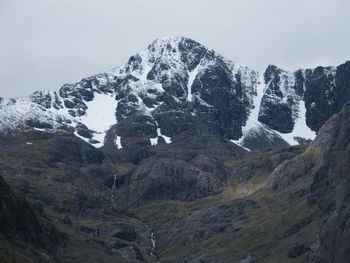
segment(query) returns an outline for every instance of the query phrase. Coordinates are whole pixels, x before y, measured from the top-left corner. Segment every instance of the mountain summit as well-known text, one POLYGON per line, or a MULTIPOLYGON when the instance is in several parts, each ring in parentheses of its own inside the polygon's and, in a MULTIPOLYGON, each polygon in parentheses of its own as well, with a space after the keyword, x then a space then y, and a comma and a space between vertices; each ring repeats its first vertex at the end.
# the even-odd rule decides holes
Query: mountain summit
POLYGON ((295 144, 314 138, 315 134, 323 123, 332 114, 339 111, 349 95, 345 79, 350 78, 349 62, 341 66, 288 72, 270 65, 263 75, 253 70, 226 59, 214 51, 189 38, 173 36, 156 40, 140 53, 133 55, 125 65, 115 68, 108 72, 85 78, 74 84, 65 84, 58 92, 48 91, 38 91, 27 97, 14 99, 0 98, 0 128, 2 132, 27 129, 61 130, 72 133, 97 147, 103 146, 118 149, 136 140, 140 143, 151 146, 160 142, 171 143, 176 136, 188 130, 207 130, 243 146, 253 149, 279 145, 295 144))

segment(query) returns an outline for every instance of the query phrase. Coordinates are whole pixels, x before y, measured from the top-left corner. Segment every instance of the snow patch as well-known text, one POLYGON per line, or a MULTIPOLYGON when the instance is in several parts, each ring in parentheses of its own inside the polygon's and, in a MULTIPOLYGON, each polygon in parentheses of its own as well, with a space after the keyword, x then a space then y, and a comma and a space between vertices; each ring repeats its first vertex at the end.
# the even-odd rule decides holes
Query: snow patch
POLYGON ((123 148, 121 142, 121 137, 117 135, 116 134, 115 142, 117 146, 117 148, 118 150, 123 148))
POLYGON ((256 95, 253 99, 253 110, 251 110, 250 115, 249 115, 245 125, 242 127, 243 137, 251 128, 255 127, 261 123, 258 122, 258 118, 262 99, 264 95, 266 89, 269 84, 265 84, 264 80, 263 75, 259 75, 255 84, 254 84, 256 92, 256 95))
POLYGON ((199 69, 200 65, 197 65, 193 70, 189 72, 189 75, 187 87, 187 101, 191 102, 192 100, 192 86, 199 72, 199 69))
MULTIPOLYGON (((240 146, 242 146, 245 137, 254 133, 258 136, 259 129, 264 129, 266 135, 272 140, 273 140, 276 134, 283 139, 290 145, 296 145, 300 144, 293 137, 299 137, 312 140, 316 138, 316 133, 312 131, 306 124, 306 112, 305 103, 303 98, 299 98, 298 104, 294 108, 293 119, 295 120, 295 124, 292 132, 287 134, 278 132, 278 131, 268 129, 267 127, 258 121, 259 113, 262 99, 264 95, 266 90, 270 83, 265 84, 264 80, 262 75, 260 75, 256 84, 256 89, 257 95, 254 97, 253 102, 254 108, 251 112, 246 123, 242 128, 243 136, 238 140, 230 140, 234 143, 240 146)), ((280 83, 281 91, 284 95, 284 99, 286 99, 288 94, 291 94, 290 87, 294 85, 296 79, 290 74, 284 74, 282 78, 280 83)))
POLYGON ((33 127, 33 129, 37 131, 41 131, 45 132, 47 130, 44 128, 39 128, 33 127))
POLYGON ((293 138, 295 137, 299 137, 307 139, 314 140, 316 136, 316 133, 309 128, 306 124, 306 110, 305 103, 302 99, 301 101, 300 99, 298 108, 299 108, 298 112, 298 116, 295 123, 293 130, 291 133, 285 134, 275 131, 280 136, 291 145, 296 145, 300 144, 293 138))
POLYGON ((158 137, 154 138, 150 138, 151 147, 152 146, 154 146, 158 144, 158 137))
POLYGON ((83 140, 88 143, 89 143, 89 139, 86 138, 80 135, 75 131, 74 134, 75 136, 83 140))
POLYGON ((157 133, 158 137, 162 137, 168 145, 169 144, 172 142, 170 137, 166 136, 161 133, 161 129, 159 128, 157 128, 157 133))
POLYGON ((107 131, 111 126, 117 122, 115 114, 118 103, 114 98, 114 94, 109 94, 99 93, 95 92, 93 101, 85 102, 88 108, 84 116, 80 117, 79 121, 88 127, 89 129, 94 131, 92 139, 101 142, 96 144, 92 144, 96 147, 100 147, 103 146, 104 139, 107 131))
POLYGON ((238 140, 230 140, 231 142, 244 149, 250 152, 251 150, 248 148, 247 148, 240 144, 238 140))
MULTIPOLYGON (((161 129, 159 128, 157 128, 157 137, 153 138, 150 138, 151 147, 152 146, 154 146, 158 144, 158 138, 161 137, 162 137, 167 144, 173 143, 172 142, 171 137, 166 136, 161 133, 161 129)), ((158 127, 158 123, 156 121, 156 123, 158 127)))

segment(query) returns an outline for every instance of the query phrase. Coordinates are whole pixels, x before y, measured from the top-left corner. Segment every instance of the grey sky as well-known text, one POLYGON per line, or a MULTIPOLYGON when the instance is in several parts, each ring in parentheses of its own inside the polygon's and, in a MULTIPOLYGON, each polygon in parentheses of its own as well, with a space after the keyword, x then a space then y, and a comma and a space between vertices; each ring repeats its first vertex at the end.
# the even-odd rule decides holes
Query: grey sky
POLYGON ((172 35, 180 35, 192 38, 236 62, 261 71, 269 64, 275 64, 288 69, 311 67, 319 65, 337 65, 350 59, 350 0, 122 0, 0 0, 0 96, 14 97, 27 95, 36 90, 57 90, 65 83, 77 82, 82 78, 96 73, 103 72, 125 63, 130 56, 143 49, 156 38, 172 35))

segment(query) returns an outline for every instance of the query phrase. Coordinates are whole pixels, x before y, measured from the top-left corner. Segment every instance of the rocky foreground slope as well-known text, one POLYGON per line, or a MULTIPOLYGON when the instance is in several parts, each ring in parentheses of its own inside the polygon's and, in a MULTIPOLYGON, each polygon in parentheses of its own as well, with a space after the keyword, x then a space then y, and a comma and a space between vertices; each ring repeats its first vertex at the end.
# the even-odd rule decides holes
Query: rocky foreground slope
MULTIPOLYGON (((6 262, 143 262, 346 262, 349 245, 347 229, 348 219, 347 197, 348 193, 348 137, 350 104, 346 104, 342 111, 327 122, 321 129, 315 141, 308 145, 258 151, 246 152, 226 140, 199 131, 191 136, 197 139, 154 146, 152 156, 146 156, 136 163, 130 160, 127 152, 104 153, 72 135, 34 131, 0 138, 0 173, 14 190, 4 185, 5 192, 19 197, 2 199, 1 216, 6 216, 11 222, 16 235, 8 235, 2 230, 0 258, 6 262), (27 220, 15 220, 23 215, 18 209, 9 209, 24 196, 31 206, 23 210, 27 220), (43 231, 49 225, 54 232, 43 231), (52 240, 43 245, 41 240, 52 240), (210 141, 209 145, 202 141, 210 141)), ((188 134, 183 139, 191 138, 188 134)))
POLYGON ((2 133, 32 129, 60 130, 72 133, 97 147, 103 146, 116 150, 136 144, 150 147, 164 141, 169 144, 180 134, 199 125, 208 127, 217 135, 251 149, 259 149, 279 145, 298 144, 315 137, 315 133, 332 114, 337 113, 349 98, 350 67, 348 62, 337 67, 320 67, 292 72, 285 71, 275 66, 271 66, 262 74, 226 59, 214 51, 190 39, 181 37, 170 37, 156 40, 141 52, 131 57, 125 65, 104 73, 86 78, 77 83, 64 85, 58 92, 48 91, 38 91, 27 97, 14 99, 0 98, 0 129, 2 133))

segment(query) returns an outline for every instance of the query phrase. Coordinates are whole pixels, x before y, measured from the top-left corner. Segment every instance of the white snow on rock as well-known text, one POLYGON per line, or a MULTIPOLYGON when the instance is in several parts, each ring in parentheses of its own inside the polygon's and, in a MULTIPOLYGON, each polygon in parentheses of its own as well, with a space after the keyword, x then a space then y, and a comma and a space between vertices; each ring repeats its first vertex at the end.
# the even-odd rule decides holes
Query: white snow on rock
POLYGON ((117 148, 118 150, 123 148, 121 142, 121 137, 117 135, 115 141, 115 142, 117 146, 117 148))
POLYGON ((256 81, 253 85, 254 85, 255 94, 253 98, 253 108, 250 113, 247 120, 245 125, 242 127, 242 131, 243 135, 239 140, 231 140, 231 143, 232 142, 248 150, 250 149, 243 147, 242 143, 245 137, 252 134, 257 132, 261 126, 261 124, 258 120, 259 112, 262 98, 263 98, 264 93, 267 86, 264 81, 263 75, 259 75, 256 81))
POLYGON ((267 86, 264 82, 263 75, 259 76, 256 83, 254 83, 256 94, 253 99, 253 105, 254 107, 252 111, 251 111, 247 121, 246 122, 245 126, 242 127, 243 135, 249 131, 252 128, 259 124, 258 119, 261 102, 266 88, 267 86))
POLYGON ((192 100, 192 86, 199 72, 200 64, 196 66, 196 68, 189 72, 189 75, 187 87, 188 88, 187 91, 187 101, 191 102, 192 100))
MULTIPOLYGON (((89 139, 79 135, 75 130, 74 134, 75 136, 85 141, 85 142, 89 143, 89 139)), ((93 146, 98 147, 95 143, 93 146)))
POLYGON ((99 132, 102 132, 109 128, 112 125, 116 123, 116 119, 115 114, 118 101, 116 101, 113 95, 101 93, 95 93, 93 101, 85 102, 86 106, 87 104, 88 109, 85 115, 80 118, 80 121, 92 130, 99 132))
POLYGON ((28 121, 33 121, 37 123, 44 123, 52 126, 51 127, 41 128, 34 127, 33 129, 37 131, 48 132, 54 130, 58 130, 62 127, 62 123, 68 124, 74 122, 74 118, 69 114, 67 109, 63 105, 63 101, 55 91, 40 91, 34 93, 27 97, 22 97, 13 99, 11 98, 0 98, 0 131, 5 133, 10 131, 28 129, 28 121), (42 105, 37 100, 44 97, 51 99, 43 102, 46 105, 42 105))
MULTIPOLYGON (((278 136, 284 140, 291 145, 298 145, 299 143, 293 137, 299 137, 312 140, 316 137, 316 133, 311 130, 306 124, 306 112, 305 103, 303 98, 298 98, 298 104, 294 108, 293 117, 295 121, 295 124, 292 132, 286 134, 275 131, 268 128, 264 125, 258 121, 259 113, 261 102, 269 83, 265 84, 262 74, 258 79, 257 83, 255 83, 256 91, 256 95, 254 96, 253 103, 254 107, 250 114, 246 123, 242 128, 243 136, 238 140, 230 140, 234 143, 244 148, 243 145, 244 138, 248 136, 252 137, 261 135, 259 134, 263 128, 265 134, 273 141, 274 137, 278 136)), ((293 97, 297 97, 291 90, 290 86, 294 85, 295 81, 294 77, 290 74, 283 74, 283 76, 280 83, 281 91, 284 95, 284 100, 289 95, 293 93, 293 97)))
POLYGON ((154 146, 158 144, 158 137, 154 137, 156 138, 150 138, 151 147, 152 146, 154 146))
POLYGON ((157 133, 158 137, 162 137, 168 145, 169 144, 172 142, 170 137, 166 136, 161 133, 161 129, 159 128, 157 128, 157 133))
MULTIPOLYGON (((166 144, 170 144, 172 142, 171 137, 166 136, 161 133, 161 129, 159 128, 157 128, 157 137, 153 138, 150 138, 151 147, 152 146, 154 146, 158 144, 158 138, 161 137, 163 138, 166 143, 166 144)), ((158 123, 157 124, 158 126, 158 123)))
POLYGON ((230 140, 231 142, 244 149, 245 149, 245 150, 250 152, 251 150, 250 149, 245 147, 240 143, 236 140, 230 140))
POLYGON ((301 101, 300 99, 298 107, 299 111, 297 112, 297 116, 293 130, 291 133, 284 134, 276 131, 277 135, 278 134, 286 141, 291 145, 296 145, 300 144, 293 138, 295 137, 299 137, 307 139, 314 140, 316 136, 316 133, 309 128, 306 124, 306 110, 305 103, 302 99, 301 101))
POLYGON ((99 147, 103 146, 104 139, 107 131, 111 126, 117 122, 115 114, 118 103, 115 99, 113 94, 95 93, 93 101, 85 102, 86 106, 87 104, 88 109, 84 116, 80 117, 79 121, 95 132, 92 139, 101 142, 93 145, 99 147))
MULTIPOLYGON (((53 130, 59 130, 64 125, 74 129, 80 121, 87 126, 89 130, 93 131, 91 139, 84 138, 75 131, 75 135, 96 147, 103 147, 107 129, 117 123, 116 110, 119 102, 115 98, 117 93, 115 89, 117 81, 121 80, 126 82, 125 86, 116 89, 128 90, 125 95, 133 95, 136 99, 133 104, 140 112, 153 118, 152 114, 164 102, 159 102, 146 106, 144 102, 145 97, 156 100, 164 91, 161 80, 178 76, 187 81, 183 97, 172 96, 178 102, 185 101, 192 102, 194 99, 207 108, 214 107, 203 100, 198 93, 193 93, 192 86, 197 77, 204 73, 209 67, 223 61, 232 75, 232 80, 237 82, 236 76, 238 75, 244 91, 244 99, 248 101, 248 107, 251 111, 245 125, 242 129, 243 137, 233 142, 240 145, 245 136, 254 134, 267 127, 258 122, 258 117, 262 99, 267 86, 262 75, 258 77, 258 73, 255 71, 226 59, 211 49, 204 49, 211 56, 204 56, 196 67, 190 71, 180 54, 179 43, 184 44, 184 38, 179 36, 171 36, 156 40, 144 50, 138 53, 124 65, 105 73, 96 75, 88 79, 93 78, 91 91, 95 97, 90 101, 74 97, 78 90, 89 89, 89 85, 83 85, 84 81, 68 86, 67 94, 60 96, 60 94, 52 91, 37 92, 27 97, 15 99, 0 98, 0 131, 27 128, 26 121, 33 120, 51 125, 53 130), (38 100, 49 97, 50 107, 39 104, 38 100), (76 100, 80 100, 73 106, 65 106, 64 101, 74 105, 76 100), (86 104, 86 111, 80 111, 86 104), (132 81, 125 80, 128 76, 132 81), (147 79, 148 73, 152 77, 147 79)), ((315 134, 306 126, 305 119, 306 110, 303 99, 297 96, 291 87, 295 84, 295 77, 291 72, 283 71, 279 85, 283 94, 283 100, 286 101, 288 96, 293 96, 298 103, 293 107, 293 117, 295 124, 293 132, 289 134, 284 134, 268 130, 267 134, 273 133, 280 136, 290 144, 298 144, 292 137, 297 136, 309 139, 315 139, 315 134)), ((161 128, 157 125, 157 138, 150 138, 151 145, 157 145, 159 136, 163 138, 167 144, 172 142, 171 138, 161 133, 161 128)), ((115 142, 118 149, 122 148, 121 137, 116 135, 115 142)), ((197 55, 190 50, 188 55, 190 59, 197 55)), ((329 74, 335 74, 335 70, 331 69, 329 74)), ((47 129, 33 128, 42 131, 47 131, 47 129)), ((277 100, 271 96, 270 100, 277 100)), ((190 114, 197 115, 196 111, 190 114)))

